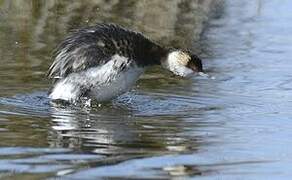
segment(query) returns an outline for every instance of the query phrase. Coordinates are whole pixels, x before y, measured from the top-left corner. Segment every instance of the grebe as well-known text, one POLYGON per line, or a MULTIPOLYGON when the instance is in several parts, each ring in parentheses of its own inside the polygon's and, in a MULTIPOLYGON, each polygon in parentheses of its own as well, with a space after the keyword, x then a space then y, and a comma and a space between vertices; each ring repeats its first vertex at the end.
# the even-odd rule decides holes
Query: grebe
POLYGON ((71 102, 75 102, 84 97, 94 99, 99 102, 110 100, 128 91, 135 83, 139 77, 144 71, 144 69, 153 65, 159 65, 179 76, 187 77, 195 73, 203 72, 201 60, 195 55, 183 50, 175 49, 170 49, 164 48, 148 39, 140 33, 126 29, 118 25, 112 24, 97 24, 97 25, 81 29, 68 36, 56 49, 53 62, 49 69, 48 77, 53 79, 54 85, 49 95, 52 100, 63 100, 71 102))

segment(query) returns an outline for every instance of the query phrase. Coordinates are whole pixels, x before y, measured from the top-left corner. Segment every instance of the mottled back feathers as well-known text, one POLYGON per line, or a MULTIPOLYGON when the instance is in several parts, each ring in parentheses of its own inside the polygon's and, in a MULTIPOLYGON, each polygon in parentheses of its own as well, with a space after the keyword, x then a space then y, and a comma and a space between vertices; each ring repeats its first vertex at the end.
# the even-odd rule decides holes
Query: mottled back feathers
POLYGON ((112 56, 117 55, 123 56, 129 59, 129 61, 134 61, 137 65, 142 67, 150 65, 160 64, 160 59, 166 55, 166 50, 146 38, 140 33, 134 32, 113 24, 98 24, 94 26, 81 29, 73 33, 64 40, 57 48, 54 54, 54 61, 49 70, 48 75, 51 78, 55 78, 57 79, 66 77, 71 73, 78 72, 104 64, 110 60, 112 56))

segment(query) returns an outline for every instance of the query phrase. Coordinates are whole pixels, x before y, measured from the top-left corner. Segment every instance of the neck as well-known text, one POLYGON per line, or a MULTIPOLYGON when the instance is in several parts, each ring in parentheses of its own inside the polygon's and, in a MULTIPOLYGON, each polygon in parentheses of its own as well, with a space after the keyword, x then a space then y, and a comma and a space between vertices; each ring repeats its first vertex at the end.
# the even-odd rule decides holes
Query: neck
POLYGON ((138 62, 138 66, 146 67, 156 65, 161 65, 162 62, 166 59, 169 52, 168 49, 164 48, 157 44, 153 44, 153 43, 146 46, 139 50, 140 51, 144 51, 144 53, 136 53, 142 55, 139 57, 137 57, 138 62))

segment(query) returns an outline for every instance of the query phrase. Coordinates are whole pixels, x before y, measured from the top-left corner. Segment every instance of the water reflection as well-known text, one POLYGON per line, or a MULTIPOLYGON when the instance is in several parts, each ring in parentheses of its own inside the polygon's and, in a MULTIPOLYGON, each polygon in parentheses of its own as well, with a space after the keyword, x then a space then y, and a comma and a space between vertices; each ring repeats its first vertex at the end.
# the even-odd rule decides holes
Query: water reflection
MULTIPOLYGON (((215 140, 216 134, 209 132, 207 136, 201 130, 206 128, 207 132, 211 125, 213 130, 223 125, 216 121, 212 122, 204 120, 204 112, 211 111, 215 109, 206 109, 186 103, 177 103, 178 97, 171 98, 170 96, 167 100, 152 98, 156 95, 134 94, 129 94, 120 98, 112 104, 103 106, 96 108, 83 108, 79 109, 52 107, 51 116, 53 124, 48 137, 48 141, 51 147, 58 148, 68 148, 107 156, 96 164, 102 164, 113 165, 107 169, 98 169, 96 174, 95 164, 91 164, 91 169, 73 175, 73 178, 79 178, 87 174, 92 174, 87 177, 106 177, 105 173, 113 168, 112 172, 117 172, 117 176, 111 172, 110 177, 123 177, 122 169, 119 165, 115 171, 115 164, 122 162, 126 162, 132 159, 180 153, 192 153, 200 151, 200 147, 209 143, 206 137, 213 137, 215 140), (131 101, 127 100, 131 97, 131 101), (163 107, 160 106, 166 103, 163 107)), ((141 176, 152 177, 150 173, 163 170, 173 176, 199 175, 203 173, 208 173, 209 171, 198 167, 186 165, 183 169, 178 165, 162 167, 159 163, 150 163, 148 171, 141 176)), ((124 177, 128 177, 132 170, 126 172, 124 177)), ((165 164, 170 164, 166 160, 165 164)), ((140 171, 139 166, 136 171, 140 171)), ((153 177, 162 177, 154 175, 153 177)))
MULTIPOLYGON (((179 113, 179 106, 170 106, 171 100, 164 101, 169 104, 164 106, 169 108, 168 114, 161 112, 161 100, 145 100, 142 107, 136 107, 140 102, 141 99, 146 99, 150 97, 140 95, 124 108, 120 103, 126 104, 125 97, 121 100, 113 105, 103 107, 76 110, 72 109, 65 109, 54 107, 51 112, 52 120, 54 122, 51 140, 52 146, 57 147, 68 147, 78 149, 86 150, 102 154, 115 155, 151 155, 175 152, 186 152, 196 150, 202 140, 200 136, 195 136, 189 137, 186 132, 193 128, 190 126, 185 128, 186 116, 188 111, 179 113), (177 115, 172 117, 169 113, 171 112, 177 115), (147 112, 152 112, 151 117, 147 112)), ((189 107, 191 111, 196 107, 189 107)), ((200 111, 195 113, 199 115, 200 111)), ((194 125, 194 128, 200 125, 194 125)))

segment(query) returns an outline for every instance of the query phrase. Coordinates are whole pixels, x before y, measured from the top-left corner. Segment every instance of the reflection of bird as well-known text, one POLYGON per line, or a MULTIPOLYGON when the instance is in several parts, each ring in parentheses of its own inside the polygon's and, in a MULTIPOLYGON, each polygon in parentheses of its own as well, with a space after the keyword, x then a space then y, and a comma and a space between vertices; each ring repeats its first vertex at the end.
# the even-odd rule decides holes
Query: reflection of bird
POLYGON ((167 49, 160 46, 145 37, 140 33, 129 30, 114 24, 97 24, 97 25, 79 30, 68 37, 58 46, 55 55, 55 59, 49 70, 48 76, 54 79, 54 86, 50 94, 50 99, 59 99, 73 102, 77 101, 82 97, 92 98, 98 101, 107 101, 129 90, 134 85, 136 81, 143 72, 145 68, 154 65, 161 65, 175 74, 181 76, 186 77, 196 72, 202 72, 202 64, 200 59, 195 55, 193 55, 186 51, 175 49, 167 49))

